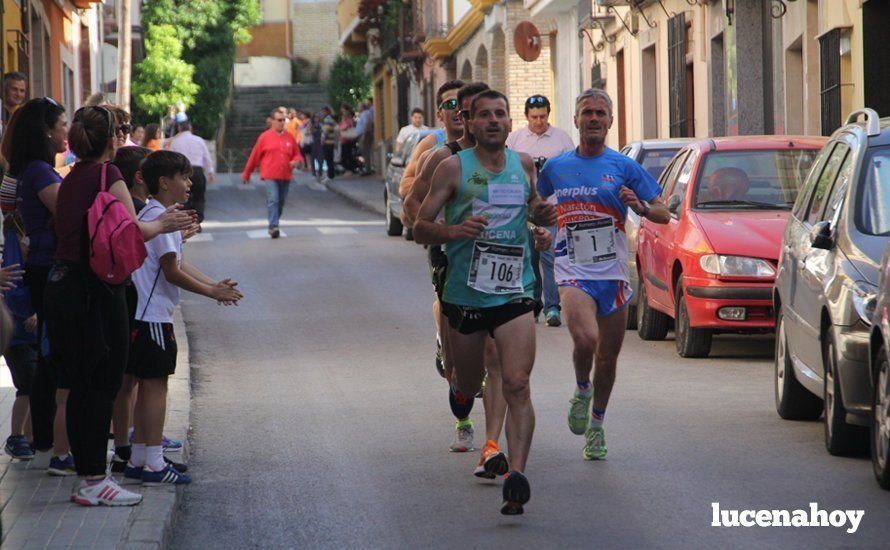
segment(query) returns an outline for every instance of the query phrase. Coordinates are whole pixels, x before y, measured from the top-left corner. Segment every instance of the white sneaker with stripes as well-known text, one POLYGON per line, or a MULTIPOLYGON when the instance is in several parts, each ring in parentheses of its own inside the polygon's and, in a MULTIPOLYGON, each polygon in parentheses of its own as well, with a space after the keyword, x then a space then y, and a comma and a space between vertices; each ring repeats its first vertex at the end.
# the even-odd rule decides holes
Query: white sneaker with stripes
POLYGON ((109 506, 132 506, 138 504, 142 501, 142 495, 122 488, 113 478, 109 476, 99 483, 94 485, 88 485, 84 482, 73 496, 74 503, 86 506, 96 506, 100 505, 109 506))

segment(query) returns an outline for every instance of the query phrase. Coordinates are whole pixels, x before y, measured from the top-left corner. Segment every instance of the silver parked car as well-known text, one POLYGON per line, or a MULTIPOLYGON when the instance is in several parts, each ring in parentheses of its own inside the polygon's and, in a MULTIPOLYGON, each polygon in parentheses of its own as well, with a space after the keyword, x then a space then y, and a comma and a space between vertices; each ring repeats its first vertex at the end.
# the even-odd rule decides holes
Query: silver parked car
MULTIPOLYGON (((399 193, 399 186, 404 171, 416 146, 431 131, 420 131, 409 136, 398 153, 392 155, 387 166, 384 191, 385 217, 386 229, 388 236, 400 236, 403 232, 403 225, 400 219, 403 201, 399 193)), ((411 229, 406 232, 406 239, 411 240, 411 229)))
POLYGON ((890 118, 880 119, 872 109, 864 109, 851 114, 846 124, 835 132, 819 154, 795 203, 785 233, 774 293, 774 305, 776 312, 775 402, 779 416, 788 419, 817 419, 824 413, 824 434, 826 449, 833 454, 859 452, 867 449, 873 397, 869 342, 881 262, 890 234, 890 118), (860 115, 865 117, 865 123, 855 122, 860 115))
MULTIPOLYGON (((674 138, 670 139, 634 141, 625 145, 620 151, 639 163, 657 181, 662 172, 677 152, 683 147, 695 139, 689 138, 674 138)), ((637 235, 640 223, 639 216, 629 208, 625 226, 628 243, 628 255, 630 283, 635 292, 629 304, 627 323, 627 329, 632 330, 637 329, 637 316, 636 312, 639 283, 636 258, 637 246, 637 235)))

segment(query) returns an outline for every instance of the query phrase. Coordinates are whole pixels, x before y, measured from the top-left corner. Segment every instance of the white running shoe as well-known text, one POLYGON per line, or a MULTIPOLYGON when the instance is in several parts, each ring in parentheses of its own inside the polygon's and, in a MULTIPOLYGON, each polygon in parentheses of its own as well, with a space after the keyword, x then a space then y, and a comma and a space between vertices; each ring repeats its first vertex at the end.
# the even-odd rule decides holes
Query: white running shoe
POLYGON ((109 476, 99 483, 94 485, 88 485, 84 482, 73 496, 73 501, 80 505, 89 506, 96 506, 100 505, 111 506, 132 506, 138 504, 142 501, 142 495, 122 488, 113 478, 109 476))
POLYGON ((468 452, 474 450, 473 439, 474 433, 474 429, 472 421, 468 419, 462 424, 459 420, 455 426, 455 436, 450 448, 450 452, 468 452))

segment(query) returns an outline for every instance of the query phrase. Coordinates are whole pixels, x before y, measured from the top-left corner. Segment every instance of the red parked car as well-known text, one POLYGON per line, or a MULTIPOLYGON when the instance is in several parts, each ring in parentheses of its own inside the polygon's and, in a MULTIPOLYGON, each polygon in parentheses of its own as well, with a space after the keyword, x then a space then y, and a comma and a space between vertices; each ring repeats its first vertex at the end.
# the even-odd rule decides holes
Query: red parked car
POLYGON ((662 196, 674 218, 665 226, 645 221, 640 228, 637 259, 640 280, 637 314, 638 334, 645 340, 664 340, 672 321, 675 327, 677 352, 684 357, 704 357, 709 354, 713 334, 721 332, 746 333, 769 332, 774 329, 774 315, 771 297, 783 235, 789 213, 813 161, 827 139, 818 137, 788 136, 748 136, 699 140, 690 144, 680 151, 661 175, 662 196))

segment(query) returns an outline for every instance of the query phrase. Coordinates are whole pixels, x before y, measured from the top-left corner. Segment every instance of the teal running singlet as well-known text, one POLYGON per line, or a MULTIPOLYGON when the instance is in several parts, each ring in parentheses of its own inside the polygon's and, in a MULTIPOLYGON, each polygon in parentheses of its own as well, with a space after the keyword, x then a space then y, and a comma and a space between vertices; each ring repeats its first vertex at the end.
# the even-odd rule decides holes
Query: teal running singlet
POLYGON ((444 130, 440 128, 434 131, 434 135, 436 136, 436 143, 432 150, 434 151, 440 148, 445 145, 446 139, 446 134, 444 130))
POLYGON ((531 297, 534 283, 527 219, 530 190, 526 174, 518 153, 507 148, 505 168, 499 173, 490 172, 478 162, 474 148, 457 152, 461 162, 461 186, 455 199, 445 206, 445 220, 448 225, 457 225, 470 216, 483 216, 489 220, 486 228, 475 240, 463 239, 452 241, 447 244, 448 269, 443 297, 443 301, 450 304, 480 308, 496 307, 518 299, 531 297))

